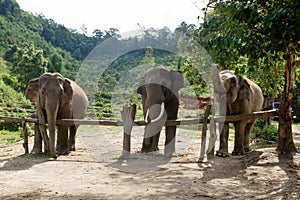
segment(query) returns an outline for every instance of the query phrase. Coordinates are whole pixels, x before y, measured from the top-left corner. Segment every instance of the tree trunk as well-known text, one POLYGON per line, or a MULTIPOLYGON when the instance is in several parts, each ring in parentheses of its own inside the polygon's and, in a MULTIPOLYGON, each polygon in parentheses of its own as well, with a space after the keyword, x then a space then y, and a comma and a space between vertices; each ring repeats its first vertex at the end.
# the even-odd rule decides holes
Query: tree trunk
POLYGON ((281 103, 279 109, 279 118, 278 139, 278 145, 277 149, 278 153, 285 154, 293 154, 297 152, 297 150, 295 146, 293 141, 292 128, 291 103, 292 104, 293 93, 295 81, 295 75, 296 71, 295 62, 296 54, 291 54, 293 55, 289 55, 289 57, 287 61, 286 60, 285 75, 285 83, 283 93, 281 99, 281 103))

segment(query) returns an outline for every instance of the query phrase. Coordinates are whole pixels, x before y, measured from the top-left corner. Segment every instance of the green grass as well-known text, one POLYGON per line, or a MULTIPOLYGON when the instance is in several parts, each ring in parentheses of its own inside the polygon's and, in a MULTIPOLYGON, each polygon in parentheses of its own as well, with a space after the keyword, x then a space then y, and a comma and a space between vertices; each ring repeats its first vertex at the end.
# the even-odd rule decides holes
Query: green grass
POLYGON ((44 153, 32 154, 29 153, 21 155, 21 157, 26 158, 48 158, 50 155, 50 153, 48 152, 44 153))
POLYGON ((300 143, 294 142, 296 143, 294 143, 297 149, 300 150, 300 143))
POLYGON ((15 131, 1 130, 0 133, 0 144, 8 144, 12 143, 17 142, 23 139, 23 132, 21 128, 19 130, 15 131))

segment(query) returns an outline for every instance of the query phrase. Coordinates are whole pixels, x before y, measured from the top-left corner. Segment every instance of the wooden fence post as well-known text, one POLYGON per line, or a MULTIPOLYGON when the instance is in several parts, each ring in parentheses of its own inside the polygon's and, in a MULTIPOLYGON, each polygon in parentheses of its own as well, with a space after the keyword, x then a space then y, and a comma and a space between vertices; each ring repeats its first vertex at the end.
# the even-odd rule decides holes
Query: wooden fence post
POLYGON ((25 150, 25 154, 28 154, 29 153, 28 142, 28 131, 25 118, 23 117, 21 117, 21 121, 24 134, 24 138, 23 136, 24 141, 23 146, 25 150))
POLYGON ((216 125, 215 121, 213 117, 211 117, 210 120, 210 136, 208 148, 209 152, 206 153, 209 155, 214 155, 214 151, 215 143, 217 138, 216 129, 216 125))
POLYGON ((205 162, 206 160, 205 152, 206 150, 206 142, 207 128, 208 118, 211 110, 211 106, 212 106, 210 102, 209 104, 207 104, 206 110, 205 110, 203 123, 202 130, 201 143, 200 154, 198 162, 205 162))
POLYGON ((38 123, 38 128, 41 134, 42 138, 44 142, 44 152, 50 152, 49 141, 49 140, 46 129, 46 125, 44 113, 43 114, 42 109, 38 108, 37 111, 37 115, 39 116, 37 116, 39 124, 38 123))
POLYGON ((134 122, 135 117, 136 113, 136 106, 135 104, 131 104, 130 107, 125 106, 124 104, 123 109, 121 112, 121 116, 124 124, 123 133, 123 155, 130 154, 131 144, 131 133, 134 122))

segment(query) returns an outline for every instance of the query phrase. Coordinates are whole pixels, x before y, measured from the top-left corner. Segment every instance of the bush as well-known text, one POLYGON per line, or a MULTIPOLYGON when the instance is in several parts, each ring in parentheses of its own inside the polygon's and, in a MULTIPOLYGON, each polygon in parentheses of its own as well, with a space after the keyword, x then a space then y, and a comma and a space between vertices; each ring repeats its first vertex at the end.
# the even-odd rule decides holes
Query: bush
POLYGON ((262 119, 257 119, 254 124, 253 128, 251 132, 251 139, 264 139, 264 140, 277 142, 278 136, 278 129, 276 125, 271 125, 265 124, 264 120, 262 119))

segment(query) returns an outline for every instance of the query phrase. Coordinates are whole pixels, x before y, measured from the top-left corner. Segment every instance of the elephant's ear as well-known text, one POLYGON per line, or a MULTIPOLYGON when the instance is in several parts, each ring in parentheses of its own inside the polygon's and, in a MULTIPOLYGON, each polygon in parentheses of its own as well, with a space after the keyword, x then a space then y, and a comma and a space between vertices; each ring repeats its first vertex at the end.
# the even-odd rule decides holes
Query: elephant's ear
POLYGON ((140 81, 138 85, 137 93, 143 95, 143 96, 147 96, 145 87, 146 81, 145 80, 145 76, 143 76, 140 81))
POLYGON ((250 99, 250 84, 248 83, 248 79, 244 77, 240 76, 238 76, 239 88, 238 99, 250 99))
POLYGON ((73 95, 73 90, 71 84, 71 80, 70 80, 66 78, 64 80, 63 86, 64 90, 63 99, 64 103, 65 103, 71 100, 73 95))
POLYGON ((38 103, 39 99, 39 79, 37 78, 35 79, 33 79, 29 81, 27 87, 26 86, 25 96, 32 101, 38 103))
POLYGON ((173 84, 173 88, 172 89, 176 91, 177 91, 184 87, 184 78, 181 72, 179 71, 173 71, 172 69, 171 74, 171 76, 173 84))

